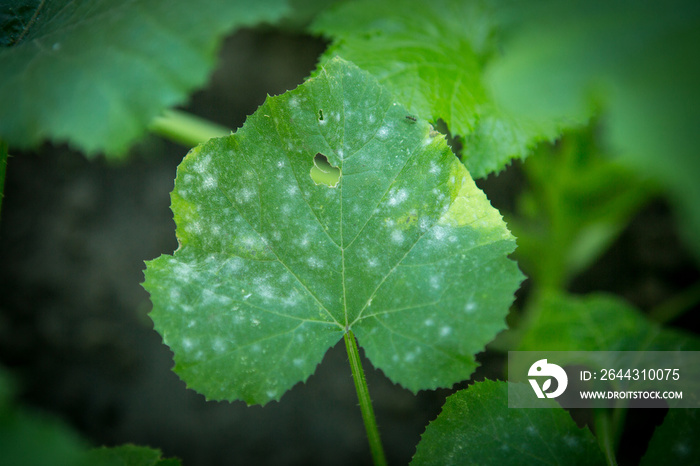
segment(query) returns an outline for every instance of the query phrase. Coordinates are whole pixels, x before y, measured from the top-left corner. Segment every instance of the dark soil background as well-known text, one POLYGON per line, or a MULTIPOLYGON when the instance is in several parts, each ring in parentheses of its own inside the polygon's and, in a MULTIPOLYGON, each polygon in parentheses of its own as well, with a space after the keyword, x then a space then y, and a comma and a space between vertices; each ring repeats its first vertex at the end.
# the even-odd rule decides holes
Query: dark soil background
MULTIPOLYGON (((187 389, 172 371, 172 355, 151 326, 148 295, 142 288, 144 262, 177 248, 169 197, 177 167, 188 150, 150 136, 135 147, 127 163, 115 164, 99 159, 91 161, 66 147, 47 146, 36 152, 17 154, 9 160, 0 231, 0 364, 10 367, 21 383, 21 402, 55 413, 95 444, 116 445, 129 442, 161 448, 166 456, 181 457, 185 466, 252 464, 290 465, 369 464, 370 457, 343 342, 331 350, 306 384, 298 384, 279 401, 264 407, 246 407, 244 403, 205 402, 203 397, 187 389)), ((305 36, 245 30, 226 40, 220 65, 206 89, 193 95, 187 110, 237 129, 265 98, 298 86, 314 67, 326 44, 305 36)), ((671 214, 663 202, 657 202, 641 213, 601 262, 575 283, 576 291, 604 290, 619 293, 646 311, 698 280, 698 270, 677 239, 671 214)), ((449 390, 414 394, 393 384, 367 362, 367 377, 390 464, 408 464, 426 424, 438 414, 449 390)), ((521 181, 516 165, 497 177, 480 182, 497 208, 508 208, 521 181)), ((502 377, 502 358, 489 356, 475 377, 502 377)), ((678 324, 686 327, 695 325, 688 319, 678 324)))

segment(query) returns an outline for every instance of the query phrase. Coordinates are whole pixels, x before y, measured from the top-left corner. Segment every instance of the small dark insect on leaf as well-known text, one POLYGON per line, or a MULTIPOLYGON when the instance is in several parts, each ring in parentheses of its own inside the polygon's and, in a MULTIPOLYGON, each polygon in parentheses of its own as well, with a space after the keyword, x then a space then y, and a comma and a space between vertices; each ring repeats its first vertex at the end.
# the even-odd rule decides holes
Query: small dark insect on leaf
POLYGON ((405 116, 406 120, 407 120, 411 122, 416 122, 417 120, 414 116, 408 115, 405 116))

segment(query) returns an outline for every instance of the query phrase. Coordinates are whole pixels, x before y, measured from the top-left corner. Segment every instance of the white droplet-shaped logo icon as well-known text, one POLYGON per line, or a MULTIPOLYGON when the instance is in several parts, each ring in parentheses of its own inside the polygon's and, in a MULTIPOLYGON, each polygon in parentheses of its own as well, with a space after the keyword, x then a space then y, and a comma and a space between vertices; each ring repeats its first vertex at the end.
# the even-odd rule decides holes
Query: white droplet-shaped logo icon
POLYGON ((555 398, 561 395, 566 389, 568 382, 568 378, 566 372, 558 365, 547 362, 547 359, 542 359, 535 362, 529 369, 528 376, 546 376, 551 377, 543 382, 541 389, 536 379, 528 379, 538 398, 555 398), (556 390, 550 393, 548 391, 551 386, 552 378, 556 379, 557 383, 556 390))

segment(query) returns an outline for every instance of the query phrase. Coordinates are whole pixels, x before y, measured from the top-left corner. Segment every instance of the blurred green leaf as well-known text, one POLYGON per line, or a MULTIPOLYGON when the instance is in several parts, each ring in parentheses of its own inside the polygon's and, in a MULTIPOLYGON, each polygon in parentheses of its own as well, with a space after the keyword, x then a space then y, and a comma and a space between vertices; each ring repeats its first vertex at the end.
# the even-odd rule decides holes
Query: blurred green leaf
POLYGON ((519 28, 504 42, 502 59, 495 61, 486 76, 498 102, 521 119, 531 121, 536 125, 585 118, 600 110, 606 126, 605 135, 622 160, 645 176, 653 176, 664 184, 677 207, 679 221, 700 260, 700 164, 697 129, 700 125, 700 46, 700 3, 693 0, 677 0, 666 2, 647 0, 632 3, 621 0, 606 0, 563 2, 546 0, 516 4, 511 14, 519 28))
POLYGON ((700 350, 700 337, 677 330, 662 327, 650 321, 632 306, 621 299, 612 295, 596 294, 583 297, 575 297, 571 295, 550 293, 542 297, 537 308, 532 309, 530 323, 526 324, 524 337, 518 349, 522 351, 663 351, 700 350))
POLYGON ((641 466, 653 466, 661 464, 690 465, 695 464, 700 464, 700 451, 697 441, 700 436, 700 409, 670 409, 662 425, 655 430, 646 453, 641 462, 641 466))
POLYGON ((367 0, 345 3, 322 14, 312 25, 312 30, 331 38, 333 43, 324 56, 324 61, 338 55, 352 61, 375 76, 414 114, 431 121, 444 120, 452 134, 464 137, 463 161, 474 178, 480 178, 503 168, 511 158, 523 158, 537 140, 553 138, 557 133, 555 126, 524 124, 510 117, 494 104, 482 81, 482 70, 497 52, 499 28, 498 6, 501 2, 446 0, 425 1, 417 0, 367 0))
MULTIPOLYGON (((605 465, 605 460, 596 440, 587 428, 579 428, 564 409, 553 400, 549 400, 551 409, 517 409, 508 407, 509 383, 486 380, 475 384, 448 397, 440 415, 428 425, 411 464, 440 466, 473 464, 496 465, 605 465)), ((526 384, 511 384, 512 396, 532 397, 532 388, 526 384)))
POLYGON ((45 465, 58 466, 180 466, 179 459, 161 459, 161 452, 147 447, 129 445, 88 449, 88 444, 71 428, 50 415, 16 405, 14 401, 14 381, 4 368, 0 367, 0 464, 10 466, 41 466, 45 465))
POLYGON ((67 426, 55 418, 39 412, 21 408, 15 405, 14 398, 14 381, 10 375, 4 368, 0 368, 0 465, 23 466, 49 465, 62 466, 89 466, 85 461, 87 444, 67 426))
MULTIPOLYGON (((119 156, 144 132, 151 121, 167 108, 184 102, 190 92, 205 83, 214 65, 221 38, 235 28, 276 20, 287 11, 286 0, 238 1, 207 0, 194 3, 182 0, 155 0, 133 1, 97 0, 90 2, 55 1, 39 3, 40 12, 31 24, 21 21, 28 28, 18 43, 0 49, 0 61, 3 65, 0 82, 0 137, 12 147, 26 148, 35 146, 45 139, 59 142, 66 141, 91 155, 102 150, 112 156, 119 156)), ((20 1, 10 5, 25 4, 20 1)))
POLYGON ((89 460, 90 464, 109 466, 178 466, 181 464, 179 460, 172 458, 166 459, 162 459, 162 453, 158 450, 147 447, 132 445, 123 445, 115 447, 101 447, 90 450, 89 455, 89 460))
POLYGON ((11 46, 22 38, 28 28, 36 17, 38 6, 42 3, 41 0, 21 0, 9 1, 5 0, 0 3, 0 47, 11 46))

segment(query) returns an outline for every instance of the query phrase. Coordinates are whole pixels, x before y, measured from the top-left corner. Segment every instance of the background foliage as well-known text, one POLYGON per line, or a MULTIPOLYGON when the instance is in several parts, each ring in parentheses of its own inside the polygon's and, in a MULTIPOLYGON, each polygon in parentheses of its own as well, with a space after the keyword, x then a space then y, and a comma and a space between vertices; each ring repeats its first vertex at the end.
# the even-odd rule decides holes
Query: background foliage
MULTIPOLYGON (((100 158, 89 166, 61 146, 40 146, 44 141, 65 142, 90 157, 122 158, 149 127, 190 144, 227 131, 204 122, 198 132, 190 119, 179 120, 164 110, 182 103, 210 76, 223 36, 239 27, 268 22, 287 31, 265 46, 265 33, 240 32, 210 84, 219 94, 195 94, 192 110, 234 129, 270 95, 295 87, 314 70, 316 55, 325 45, 294 35, 306 31, 331 41, 318 62, 323 66, 339 55, 373 75, 423 127, 425 119, 447 133, 449 143, 518 239, 517 259, 528 279, 509 318, 510 325, 479 358, 483 365, 472 379, 502 378, 503 351, 515 348, 587 349, 604 346, 669 349, 697 347, 697 327, 692 317, 700 299, 697 263, 700 226, 697 147, 700 8, 694 2, 538 2, 521 5, 498 1, 344 2, 326 7, 310 2, 205 2, 196 8, 175 2, 103 2, 13 1, 0 4, 0 60, 0 183, 7 163, 7 190, 2 212, 0 298, 3 361, 24 375, 23 400, 62 412, 94 443, 149 443, 190 460, 184 464, 211 464, 215 444, 230 449, 230 430, 250 448, 236 459, 338 464, 338 442, 350 453, 341 457, 353 464, 368 458, 343 355, 331 350, 315 376, 264 412, 241 407, 205 404, 191 392, 183 397, 198 408, 176 417, 167 400, 187 392, 166 371, 170 357, 148 328, 146 296, 138 289, 141 261, 175 249, 166 198, 183 150, 151 140, 131 148, 130 167, 114 167, 100 158), (292 69, 289 41, 313 49, 307 62, 287 82, 275 82, 281 68, 292 69), (182 430, 162 432, 163 419, 151 421, 153 429, 127 430, 126 426, 145 426, 142 416, 160 411, 182 430), (234 120, 231 115, 253 81, 267 84, 234 120), (131 398, 124 396, 121 379, 142 376, 131 398), (180 449, 198 421, 204 436, 189 440, 200 449, 180 449), (145 382, 149 373, 161 373, 175 389, 160 393, 163 381, 145 382), (269 436, 288 446, 276 457, 267 444, 269 436), (262 67, 261 57, 247 51, 250 45, 275 58, 262 67), (343 375, 328 387, 316 384, 331 372, 343 375), (158 355, 148 360, 139 349, 149 341, 158 355), (217 415, 240 430, 214 428, 217 415), (261 421, 269 435, 250 441, 261 421), (173 156, 143 156, 156 151, 170 152, 173 156), (243 70, 254 73, 233 83, 243 70), (289 431, 309 441, 290 440, 289 431), (114 322, 124 327, 115 337, 114 322), (87 355, 107 354, 93 361, 87 355)), ((649 441, 644 463, 671 456, 681 465, 698 459, 688 443, 697 430, 695 411, 687 410, 660 414, 602 413, 575 419, 593 428, 605 460, 639 462, 649 441)), ((380 421, 391 458, 406 463, 428 421, 436 417, 447 391, 408 395, 378 374, 368 374, 380 421)), ((418 449, 435 459, 477 436, 449 423, 462 418, 461 398, 478 397, 488 406, 498 400, 499 382, 478 383, 450 397, 440 417, 430 425, 418 449)), ((2 419, 44 431, 54 425, 25 414, 6 396, 2 419)), ((45 431, 71 454, 84 455, 86 443, 60 425, 45 431)), ((556 423, 528 425, 563 430, 576 429, 555 409, 556 423)), ((156 450, 143 450, 143 461, 161 461, 156 450)), ((141 454, 127 448, 115 454, 141 454)))

